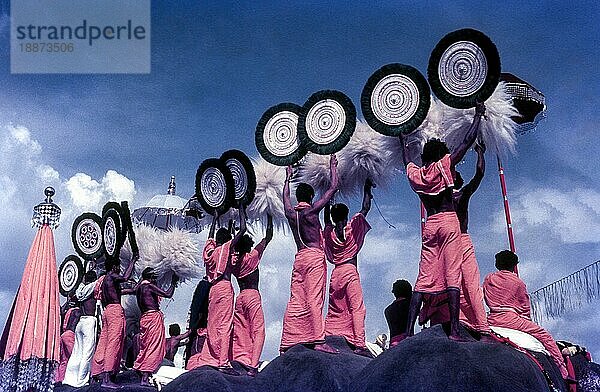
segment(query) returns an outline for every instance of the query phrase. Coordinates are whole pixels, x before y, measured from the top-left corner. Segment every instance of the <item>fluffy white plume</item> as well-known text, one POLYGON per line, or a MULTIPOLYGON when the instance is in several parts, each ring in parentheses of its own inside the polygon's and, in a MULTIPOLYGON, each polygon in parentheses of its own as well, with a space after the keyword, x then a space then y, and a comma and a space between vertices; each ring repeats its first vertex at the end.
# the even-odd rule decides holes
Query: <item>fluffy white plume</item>
MULTIPOLYGON (((181 281, 201 277, 202 256, 196 234, 190 233, 173 227, 168 231, 161 231, 142 224, 135 227, 136 241, 139 247, 140 257, 135 267, 135 276, 139 277, 145 267, 153 267, 159 276, 159 283, 168 284, 173 273, 177 274, 181 281)), ((121 259, 126 265, 131 259, 131 248, 127 240, 121 251, 121 259)))
MULTIPOLYGON (((317 195, 321 194, 329 188, 330 184, 330 155, 320 155, 312 153, 308 153, 299 163, 298 167, 293 179, 296 182, 302 182, 311 185, 314 189, 317 195)), ((341 151, 337 154, 338 162, 339 162, 341 151)))
POLYGON ((246 210, 249 221, 259 221, 266 225, 267 213, 272 215, 275 226, 282 227, 285 222, 285 216, 283 203, 282 192, 286 174, 284 167, 274 165, 269 163, 261 157, 253 160, 253 164, 256 177, 256 190, 254 199, 246 210))
MULTIPOLYGON (((482 120, 479 131, 479 135, 485 143, 488 150, 506 158, 509 153, 514 154, 516 145, 516 131, 517 125, 510 117, 518 116, 518 112, 512 104, 512 99, 506 91, 505 82, 499 83, 491 97, 486 100, 486 117, 482 120)), ((426 120, 420 128, 422 140, 426 140, 435 137, 445 141, 451 151, 461 143, 472 122, 475 109, 456 109, 448 106, 437 100, 432 99, 432 104, 426 120)))
MULTIPOLYGON (((349 196, 361 191, 365 181, 368 177, 379 186, 386 186, 403 168, 402 148, 399 138, 386 136, 375 131, 363 120, 358 120, 355 131, 349 143, 338 154, 338 171, 340 178, 340 192, 345 196, 349 196)), ((329 170, 327 166, 327 176, 329 170)))

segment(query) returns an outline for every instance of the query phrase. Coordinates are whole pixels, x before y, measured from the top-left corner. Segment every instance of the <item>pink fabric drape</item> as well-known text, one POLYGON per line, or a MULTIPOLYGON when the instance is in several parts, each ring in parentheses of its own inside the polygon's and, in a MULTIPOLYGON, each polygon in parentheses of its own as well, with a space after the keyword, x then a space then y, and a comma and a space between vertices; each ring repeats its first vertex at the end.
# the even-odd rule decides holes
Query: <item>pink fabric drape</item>
POLYGON ((45 225, 38 230, 28 256, 20 287, 18 291, 12 320, 5 325, 10 330, 3 360, 17 354, 23 362, 33 357, 58 361, 60 357, 60 309, 58 287, 58 280, 53 233, 49 226, 45 225))
POLYGON ((231 358, 249 367, 257 368, 263 348, 265 339, 265 324, 261 298, 259 291, 254 289, 245 289, 240 292, 236 299, 233 323, 233 330, 231 351, 232 351, 231 358))
POLYGON ((468 326, 477 331, 489 333, 490 329, 487 320, 487 316, 484 307, 483 291, 480 282, 480 274, 476 258, 472 241, 469 234, 463 233, 461 236, 461 245, 463 250, 462 275, 462 282, 460 302, 460 320, 468 326))
POLYGON ((159 368, 167 350, 165 346, 166 342, 164 322, 164 317, 162 312, 157 310, 151 310, 142 314, 140 322, 140 351, 135 361, 133 369, 143 372, 150 372, 154 373, 159 368))
POLYGON ((345 240, 341 241, 337 236, 334 230, 334 226, 330 224, 326 224, 323 235, 325 247, 324 247, 328 261, 336 265, 349 261, 357 255, 363 245, 365 236, 371 227, 366 220, 365 216, 360 213, 358 213, 353 216, 344 229, 344 234, 345 240))
POLYGON ((315 248, 304 248, 297 252, 294 263, 291 280, 290 296, 284 316, 280 350, 284 351, 296 344, 303 343, 320 343, 325 341, 325 333, 323 315, 323 308, 325 297, 325 289, 327 270, 324 250, 315 248))
POLYGON ((419 271, 414 291, 424 293, 435 294, 440 293, 450 288, 460 289, 462 277, 461 269, 463 256, 460 238, 460 226, 455 211, 441 212, 428 217, 423 232, 422 238, 421 259, 419 265, 419 271))
POLYGON ((450 154, 446 154, 442 159, 427 166, 420 167, 411 162, 407 166, 407 176, 412 189, 417 193, 431 195, 436 195, 448 188, 453 187, 454 183, 451 168, 450 154))
POLYGON ((559 349, 551 335, 544 329, 530 320, 530 301, 525 284, 515 273, 508 271, 502 270, 486 276, 483 285, 485 300, 490 310, 488 318, 489 325, 515 329, 530 334, 539 340, 551 355, 554 361, 559 368, 564 379, 568 374, 564 360, 559 349))
POLYGON ((209 297, 207 329, 207 338, 200 353, 194 355, 189 359, 186 369, 190 370, 205 365, 220 367, 224 367, 229 366, 229 356, 233 323, 234 301, 234 292, 230 281, 223 279, 218 281, 210 288, 209 297))
POLYGON ((39 391, 52 390, 54 374, 60 358, 60 341, 61 327, 57 269, 53 233, 49 225, 44 225, 37 232, 27 258, 21 283, 16 295, 12 310, 6 323, 0 350, 2 361, 0 380, 4 389, 12 391, 25 391, 35 386, 39 391))

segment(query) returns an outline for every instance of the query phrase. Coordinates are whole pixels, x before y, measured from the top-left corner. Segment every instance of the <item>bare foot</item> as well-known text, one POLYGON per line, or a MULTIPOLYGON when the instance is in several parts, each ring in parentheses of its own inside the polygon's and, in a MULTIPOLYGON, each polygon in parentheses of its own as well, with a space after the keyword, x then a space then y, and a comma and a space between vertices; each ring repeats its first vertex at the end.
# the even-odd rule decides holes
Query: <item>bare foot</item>
POLYGON ((106 381, 101 384, 101 387, 112 389, 120 389, 122 386, 111 381, 106 381))
POLYGON ((336 349, 325 343, 321 343, 319 344, 315 344, 314 349, 316 351, 318 351, 333 354, 338 354, 339 352, 340 351, 336 349))

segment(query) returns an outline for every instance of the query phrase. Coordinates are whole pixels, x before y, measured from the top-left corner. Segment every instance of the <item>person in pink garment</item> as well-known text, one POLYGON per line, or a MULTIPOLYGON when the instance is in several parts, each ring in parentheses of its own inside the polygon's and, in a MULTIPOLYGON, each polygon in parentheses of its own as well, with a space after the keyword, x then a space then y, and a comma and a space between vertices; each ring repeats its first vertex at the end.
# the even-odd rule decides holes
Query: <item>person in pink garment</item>
POLYGON ((164 322, 164 315, 160 310, 159 303, 161 298, 172 298, 178 279, 177 275, 173 274, 171 284, 168 290, 164 290, 157 286, 157 280, 158 276, 152 267, 146 267, 142 273, 142 279, 133 290, 123 290, 123 294, 131 293, 136 295, 138 306, 141 312, 139 343, 139 352, 134 363, 133 368, 142 374, 140 386, 151 386, 149 379, 150 375, 158 370, 166 353, 166 342, 164 322))
POLYGON ((495 264, 498 271, 490 274, 485 277, 483 285, 484 298, 490 310, 488 317, 489 325, 513 329, 527 333, 539 340, 550 354, 558 367, 563 378, 567 380, 568 372, 561 353, 556 343, 550 334, 543 328, 531 321, 531 309, 530 300, 525 283, 513 271, 518 262, 518 256, 509 250, 503 250, 495 255, 495 264))
POLYGON ((461 233, 460 237, 463 255, 462 268, 462 280, 460 302, 460 319, 466 326, 482 335, 482 340, 493 341, 490 335, 491 331, 488 324, 483 302, 483 294, 480 283, 480 275, 472 241, 468 231, 468 222, 469 218, 468 211, 470 198, 478 188, 484 176, 485 170, 485 145, 481 142, 477 142, 474 148, 477 154, 476 173, 466 186, 459 171, 454 172, 454 182, 453 203, 460 225, 461 233))
POLYGON ((344 204, 326 205, 325 212, 324 245, 327 259, 336 266, 331 274, 329 290, 329 304, 325 322, 325 336, 343 336, 353 349, 356 354, 371 357, 365 342, 365 324, 366 310, 364 305, 362 289, 357 267, 357 255, 362 247, 366 234, 372 228, 365 219, 371 206, 373 184, 369 178, 364 183, 362 209, 348 221, 349 208, 344 204))
POLYGON ((233 325, 234 299, 233 287, 231 283, 231 274, 232 268, 231 253, 246 231, 245 209, 241 203, 239 208, 240 222, 240 230, 232 239, 229 230, 220 227, 215 236, 215 228, 218 217, 217 213, 215 213, 203 254, 207 279, 212 284, 209 292, 208 307, 207 336, 201 352, 190 357, 186 367, 189 370, 206 365, 215 367, 224 374, 239 375, 237 371, 232 368, 229 360, 231 337, 233 325))
POLYGON ((338 189, 337 160, 335 155, 331 155, 330 162, 331 183, 320 199, 313 203, 314 191, 312 187, 305 183, 300 183, 296 189, 296 198, 298 202, 297 206, 292 206, 290 195, 290 182, 292 175, 292 167, 288 165, 283 191, 284 210, 297 247, 292 273, 290 289, 290 296, 284 316, 280 351, 284 352, 291 347, 297 344, 303 344, 316 350, 334 354, 338 351, 325 343, 325 332, 323 318, 327 269, 325 255, 322 244, 322 234, 319 213, 329 202, 338 189))
POLYGON ((56 374, 55 381, 61 383, 64 379, 67 366, 70 357, 75 343, 75 329, 81 315, 81 311, 74 298, 71 297, 66 303, 68 309, 65 314, 62 326, 62 331, 60 343, 60 359, 56 374))
POLYGON ((416 165, 415 143, 411 144, 404 135, 400 137, 403 147, 403 157, 409 182, 413 190, 417 193, 427 212, 427 218, 422 235, 421 255, 418 274, 410 304, 407 332, 408 337, 414 335, 414 325, 425 296, 447 295, 450 318, 450 340, 463 341, 459 334, 459 316, 462 256, 460 237, 460 225, 453 204, 452 193, 454 185, 453 176, 455 165, 460 162, 476 138, 481 118, 485 112, 484 103, 478 103, 473 121, 464 138, 451 154, 445 144, 435 138, 426 142, 421 153, 422 167, 416 165))
POLYGON ((92 376, 101 378, 103 387, 115 389, 121 387, 114 380, 120 368, 125 336, 125 320, 124 313, 121 303, 121 289, 120 284, 129 280, 139 256, 136 251, 124 274, 120 274, 120 259, 107 259, 105 264, 106 272, 103 278, 99 280, 97 293, 104 308, 102 316, 102 328, 94 356, 92 360, 91 371, 92 376))
POLYGON ((251 237, 246 234, 240 239, 233 258, 233 273, 237 280, 240 292, 236 299, 233 325, 232 346, 232 360, 238 361, 248 369, 247 374, 252 377, 257 375, 259 362, 265 339, 265 324, 261 296, 259 290, 259 263, 264 251, 273 237, 273 223, 272 216, 268 213, 266 233, 264 238, 252 249, 254 243, 251 237))

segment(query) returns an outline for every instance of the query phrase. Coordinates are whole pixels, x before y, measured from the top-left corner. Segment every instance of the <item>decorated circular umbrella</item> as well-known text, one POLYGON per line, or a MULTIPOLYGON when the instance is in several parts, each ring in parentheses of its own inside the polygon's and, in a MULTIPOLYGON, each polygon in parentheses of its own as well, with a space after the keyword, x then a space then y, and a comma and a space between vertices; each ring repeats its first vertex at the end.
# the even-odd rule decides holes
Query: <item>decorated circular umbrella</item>
POLYGON ((203 215, 197 202, 194 198, 189 201, 176 195, 176 188, 175 177, 172 175, 166 194, 157 195, 151 198, 145 206, 138 208, 134 210, 132 216, 135 222, 144 224, 162 230, 167 230, 171 227, 175 227, 187 231, 198 233, 203 230, 199 220, 203 215))
POLYGON ((2 362, 0 369, 0 381, 4 391, 53 391, 54 375, 59 359, 60 325, 59 287, 53 234, 52 230, 58 226, 61 210, 52 200, 54 189, 49 187, 45 189, 46 201, 34 207, 32 225, 38 229, 28 255, 21 283, 17 293, 0 342, 0 355, 2 362))
POLYGON ((428 78, 431 88, 437 97, 446 104, 452 107, 463 109, 474 107, 478 101, 483 102, 492 95, 498 83, 500 75, 500 58, 496 46, 486 35, 479 31, 472 29, 462 29, 450 33, 443 37, 435 47, 429 59, 428 78))
POLYGON ((203 210, 212 215, 216 211, 222 214, 226 212, 234 205, 235 199, 235 185, 233 177, 229 169, 222 160, 215 158, 211 158, 203 161, 197 170, 195 187, 196 189, 196 196, 203 210))
POLYGON ((307 150, 320 155, 326 155, 335 153, 339 151, 348 144, 356 126, 356 110, 350 98, 341 92, 333 90, 321 90, 311 95, 305 103, 298 121, 298 136, 302 145, 306 146, 307 150))
POLYGON ((388 136, 398 136, 402 133, 407 134, 415 130, 423 121, 426 117, 430 106, 430 91, 428 83, 418 70, 408 65, 395 63, 386 65, 377 70, 368 80, 363 89, 361 96, 361 105, 363 114, 368 124, 376 131, 388 136))
POLYGON ((300 160, 306 153, 306 148, 300 142, 298 135, 298 121, 302 107, 293 103, 282 103, 269 108, 262 116, 257 125, 255 135, 255 143, 258 151, 265 160, 270 163, 279 166, 285 166, 294 164, 300 160))
POLYGON ((229 169, 232 175, 234 182, 235 198, 236 202, 242 202, 246 207, 250 204, 254 198, 256 189, 256 176, 252 163, 244 152, 237 150, 228 150, 221 155, 221 159, 229 169))
POLYGON ((78 256, 69 254, 61 264, 58 271, 59 281, 59 289, 61 294, 65 297, 67 297, 75 291, 83 279, 84 271, 84 264, 78 256))

